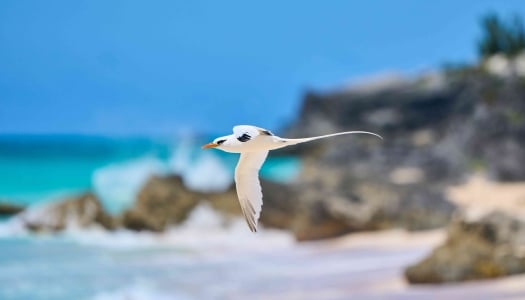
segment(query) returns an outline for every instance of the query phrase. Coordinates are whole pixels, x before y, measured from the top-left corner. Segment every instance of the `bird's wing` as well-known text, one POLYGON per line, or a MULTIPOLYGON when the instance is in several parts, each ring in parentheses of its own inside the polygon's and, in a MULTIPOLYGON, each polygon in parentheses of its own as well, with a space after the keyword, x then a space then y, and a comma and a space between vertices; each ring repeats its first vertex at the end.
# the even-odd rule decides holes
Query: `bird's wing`
POLYGON ((246 142, 253 139, 258 136, 261 135, 265 135, 272 136, 273 134, 268 130, 254 126, 248 125, 238 125, 234 127, 233 128, 233 132, 235 137, 241 142, 246 142))
POLYGON ((257 228, 257 222, 259 218, 263 202, 262 201, 262 193, 258 173, 267 156, 268 151, 262 151, 258 152, 251 152, 241 153, 240 158, 235 170, 235 175, 236 189, 242 211, 249 227, 252 232, 256 232, 257 228))

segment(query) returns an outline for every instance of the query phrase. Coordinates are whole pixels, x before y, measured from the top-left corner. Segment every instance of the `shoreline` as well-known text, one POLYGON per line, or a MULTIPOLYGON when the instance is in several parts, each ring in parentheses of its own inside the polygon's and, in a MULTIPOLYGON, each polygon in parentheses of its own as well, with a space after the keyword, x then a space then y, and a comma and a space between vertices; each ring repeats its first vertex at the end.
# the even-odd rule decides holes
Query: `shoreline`
MULTIPOLYGON (((294 242, 287 232, 263 228, 256 236, 245 231, 243 220, 239 219, 225 229, 219 229, 220 219, 210 222, 208 217, 211 211, 201 210, 201 214, 193 219, 194 223, 186 224, 163 233, 138 233, 126 232, 114 233, 102 231, 91 233, 91 240, 81 231, 80 236, 87 239, 71 240, 65 234, 66 248, 59 251, 68 251, 68 256, 61 264, 74 268, 71 272, 86 271, 85 266, 70 264, 83 257, 85 251, 96 251, 87 258, 88 269, 85 284, 93 284, 101 274, 99 270, 113 270, 103 276, 114 279, 114 275, 130 268, 132 275, 129 280, 118 280, 115 285, 103 290, 102 295, 112 295, 112 299, 141 299, 141 293, 147 293, 149 299, 163 299, 177 295, 185 295, 185 299, 207 299, 224 297, 230 299, 336 299, 347 299, 351 296, 360 299, 403 299, 407 298, 428 299, 519 299, 525 297, 525 274, 497 279, 433 285, 409 285, 403 277, 404 268, 425 256, 446 237, 445 229, 415 232, 410 232, 400 229, 348 234, 340 237, 318 241, 294 242), (144 270, 158 274, 142 282, 144 270), (206 290, 200 291, 190 288, 199 285, 207 286, 206 290), (181 268, 188 272, 184 280, 179 275, 181 268), (112 260, 98 260, 99 255, 112 260), (104 242, 100 244, 101 236, 105 237, 104 242), (116 247, 115 243, 122 243, 121 247, 116 247), (114 258, 119 262, 116 266, 113 262, 114 258), (97 258, 92 263, 90 256, 97 258)), ((36 242, 39 247, 59 247, 55 242, 47 243, 44 239, 36 242)), ((36 285, 41 284, 38 275, 28 271, 27 277, 37 276, 36 285)), ((91 299, 98 299, 98 293, 91 299)), ((9 241, 4 237, 2 241, 9 241)))

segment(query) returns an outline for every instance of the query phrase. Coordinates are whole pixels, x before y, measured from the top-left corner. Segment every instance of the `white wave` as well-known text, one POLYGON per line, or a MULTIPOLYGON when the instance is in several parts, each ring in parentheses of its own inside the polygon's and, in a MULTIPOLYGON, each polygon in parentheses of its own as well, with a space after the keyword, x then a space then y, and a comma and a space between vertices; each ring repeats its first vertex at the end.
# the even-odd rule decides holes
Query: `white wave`
POLYGON ((26 229, 24 225, 18 217, 19 216, 14 216, 8 220, 0 223, 0 238, 6 238, 21 237, 26 236, 28 235, 28 231, 26 229))
MULTIPOLYGON (((43 228, 56 228, 63 224, 67 232, 84 232, 84 227, 81 223, 80 216, 76 214, 74 210, 69 210, 65 212, 63 223, 61 223, 56 206, 62 203, 56 199, 54 201, 42 202, 33 205, 4 222, 0 223, 0 238, 21 237, 32 237, 32 232, 27 229, 27 224, 37 224, 43 228)), ((85 203, 88 205, 84 207, 84 213, 87 218, 93 218, 96 212, 96 208, 93 203, 85 203)), ((47 234, 40 234, 40 236, 49 235, 47 236, 52 236, 52 232, 48 232, 47 234)), ((94 226, 88 230, 96 229, 98 225, 92 225, 94 226)), ((100 227, 100 230, 105 230, 100 227)))
POLYGON ((192 190, 208 192, 219 191, 225 190, 232 184, 233 180, 232 175, 227 165, 221 159, 218 155, 210 151, 203 152, 190 140, 183 140, 174 150, 173 154, 168 161, 168 165, 170 172, 181 175, 185 186, 192 190))
POLYGON ((17 237, 62 239, 83 245, 101 247, 118 250, 137 250, 155 248, 170 248, 182 250, 187 250, 187 253, 196 253, 211 256, 235 253, 256 253, 288 248, 295 244, 295 240, 292 234, 283 230, 269 229, 261 226, 256 234, 248 230, 244 220, 240 217, 227 216, 217 212, 207 204, 200 204, 190 214, 187 220, 179 225, 170 227, 165 231, 160 233, 144 231, 138 232, 125 229, 120 229, 113 231, 109 231, 97 225, 86 228, 75 225, 73 221, 62 231, 57 233, 47 232, 35 234, 26 229, 24 220, 25 216, 49 218, 51 216, 44 213, 49 205, 38 205, 29 209, 23 214, 18 215, 5 222, 0 223, 0 238, 17 238, 17 237))
MULTIPOLYGON (((0 238, 21 237, 30 236, 31 232, 27 230, 26 225, 27 223, 39 224, 45 227, 56 227, 58 221, 55 211, 54 206, 58 204, 64 199, 72 196, 70 195, 77 195, 83 191, 81 190, 59 190, 47 193, 40 197, 38 201, 27 207, 21 212, 5 220, 0 221, 0 238)), ((70 213, 65 221, 66 228, 79 227, 79 220, 70 213)), ((95 209, 94 207, 87 207, 93 215, 95 209)))
POLYGON ((172 155, 168 161, 168 166, 170 171, 181 175, 191 168, 192 157, 192 153, 194 149, 193 143, 187 139, 182 139, 180 143, 175 148, 172 155))
POLYGON ((255 234, 249 231, 244 220, 239 217, 234 217, 222 215, 206 204, 201 204, 193 210, 185 222, 177 226, 173 226, 161 233, 149 232, 139 232, 122 229, 114 231, 108 231, 98 227, 92 227, 87 229, 77 228, 68 228, 57 236, 88 246, 99 246, 108 248, 125 250, 153 248, 166 248, 183 249, 189 252, 210 255, 220 255, 225 253, 242 252, 257 252, 270 249, 288 248, 295 243, 293 236, 287 231, 262 228, 255 234))
POLYGON ((95 193, 101 200, 105 208, 112 213, 118 213, 131 205, 140 189, 150 176, 155 175, 161 175, 165 173, 166 168, 159 159, 152 157, 143 157, 138 159, 122 163, 108 165, 95 171, 92 177, 92 183, 95 193))
MULTIPOLYGON (((185 184, 189 189, 207 192, 222 191, 228 188, 233 182, 233 172, 237 159, 224 159, 214 151, 203 151, 190 140, 182 140, 174 150, 168 162, 169 171, 181 175, 185 184)), ((295 157, 269 157, 261 170, 260 176, 280 182, 289 182, 294 180, 298 175, 301 169, 301 163, 299 159, 295 157)))
POLYGON ((224 191, 233 183, 233 176, 223 162, 216 155, 209 153, 205 153, 200 156, 195 163, 182 174, 184 183, 189 189, 208 192, 219 191, 224 191))
POLYGON ((201 204, 193 210, 189 217, 184 223, 179 226, 171 228, 168 232, 173 238, 175 243, 196 250, 203 250, 207 252, 211 249, 216 249, 210 252, 219 254, 226 250, 229 252, 243 252, 247 250, 251 252, 257 252, 263 249, 288 247, 294 244, 294 239, 291 233, 281 230, 268 229, 261 226, 259 231, 255 234, 248 230, 245 220, 240 217, 227 217, 215 211, 208 204, 201 204))
POLYGON ((130 286, 106 292, 102 292, 96 295, 91 299, 96 300, 180 300, 195 299, 195 297, 191 297, 187 295, 180 293, 174 293, 174 291, 166 292, 162 292, 151 284, 144 282, 135 282, 130 286))

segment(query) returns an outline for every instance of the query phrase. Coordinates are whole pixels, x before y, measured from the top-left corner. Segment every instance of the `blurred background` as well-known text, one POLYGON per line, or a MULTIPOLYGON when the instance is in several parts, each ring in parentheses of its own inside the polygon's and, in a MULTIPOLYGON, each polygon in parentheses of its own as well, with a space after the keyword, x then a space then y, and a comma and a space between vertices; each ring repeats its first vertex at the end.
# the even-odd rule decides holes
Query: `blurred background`
POLYGON ((136 1, 1 1, 0 5, 0 299, 445 299, 525 299, 525 246, 525 6, 522 1, 414 1, 332 2, 159 1, 152 3, 136 1), (384 141, 365 136, 340 137, 272 152, 261 171, 264 200, 259 232, 252 234, 241 217, 232 178, 237 156, 199 147, 239 124, 257 125, 285 137, 301 137, 348 130, 366 130, 382 134, 384 141))

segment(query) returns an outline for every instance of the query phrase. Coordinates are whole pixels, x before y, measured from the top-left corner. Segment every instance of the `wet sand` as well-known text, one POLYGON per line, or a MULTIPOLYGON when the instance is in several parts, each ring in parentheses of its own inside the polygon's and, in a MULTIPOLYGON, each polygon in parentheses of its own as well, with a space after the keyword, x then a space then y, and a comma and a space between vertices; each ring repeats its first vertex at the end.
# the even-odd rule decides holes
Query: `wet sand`
MULTIPOLYGON (((304 268, 310 271, 304 273, 296 269, 294 278, 281 277, 283 288, 272 294, 265 290, 258 295, 254 299, 265 299, 269 297, 277 299, 445 299, 449 300, 480 299, 525 299, 525 274, 498 279, 436 285, 409 285, 405 280, 403 274, 405 267, 418 261, 426 255, 445 238, 445 229, 426 232, 411 233, 401 230, 393 230, 378 232, 354 234, 331 240, 307 243, 299 246, 304 268), (301 287, 296 290, 285 289, 294 285, 301 287), (319 271, 315 272, 317 266, 319 266, 319 271)), ((475 217, 496 210, 503 211, 525 219, 525 182, 500 183, 488 181, 485 176, 480 174, 471 177, 463 184, 449 188, 447 197, 471 217, 475 217)))
POLYGON ((225 299, 242 299, 246 297, 252 299, 449 299, 525 299, 525 275, 492 280, 440 285, 408 285, 404 279, 403 273, 404 267, 423 257, 445 237, 442 230, 420 233, 410 233, 400 230, 392 230, 383 232, 355 234, 327 241, 305 243, 296 248, 266 257, 268 273, 257 271, 251 276, 259 277, 236 293, 231 294, 225 299))

